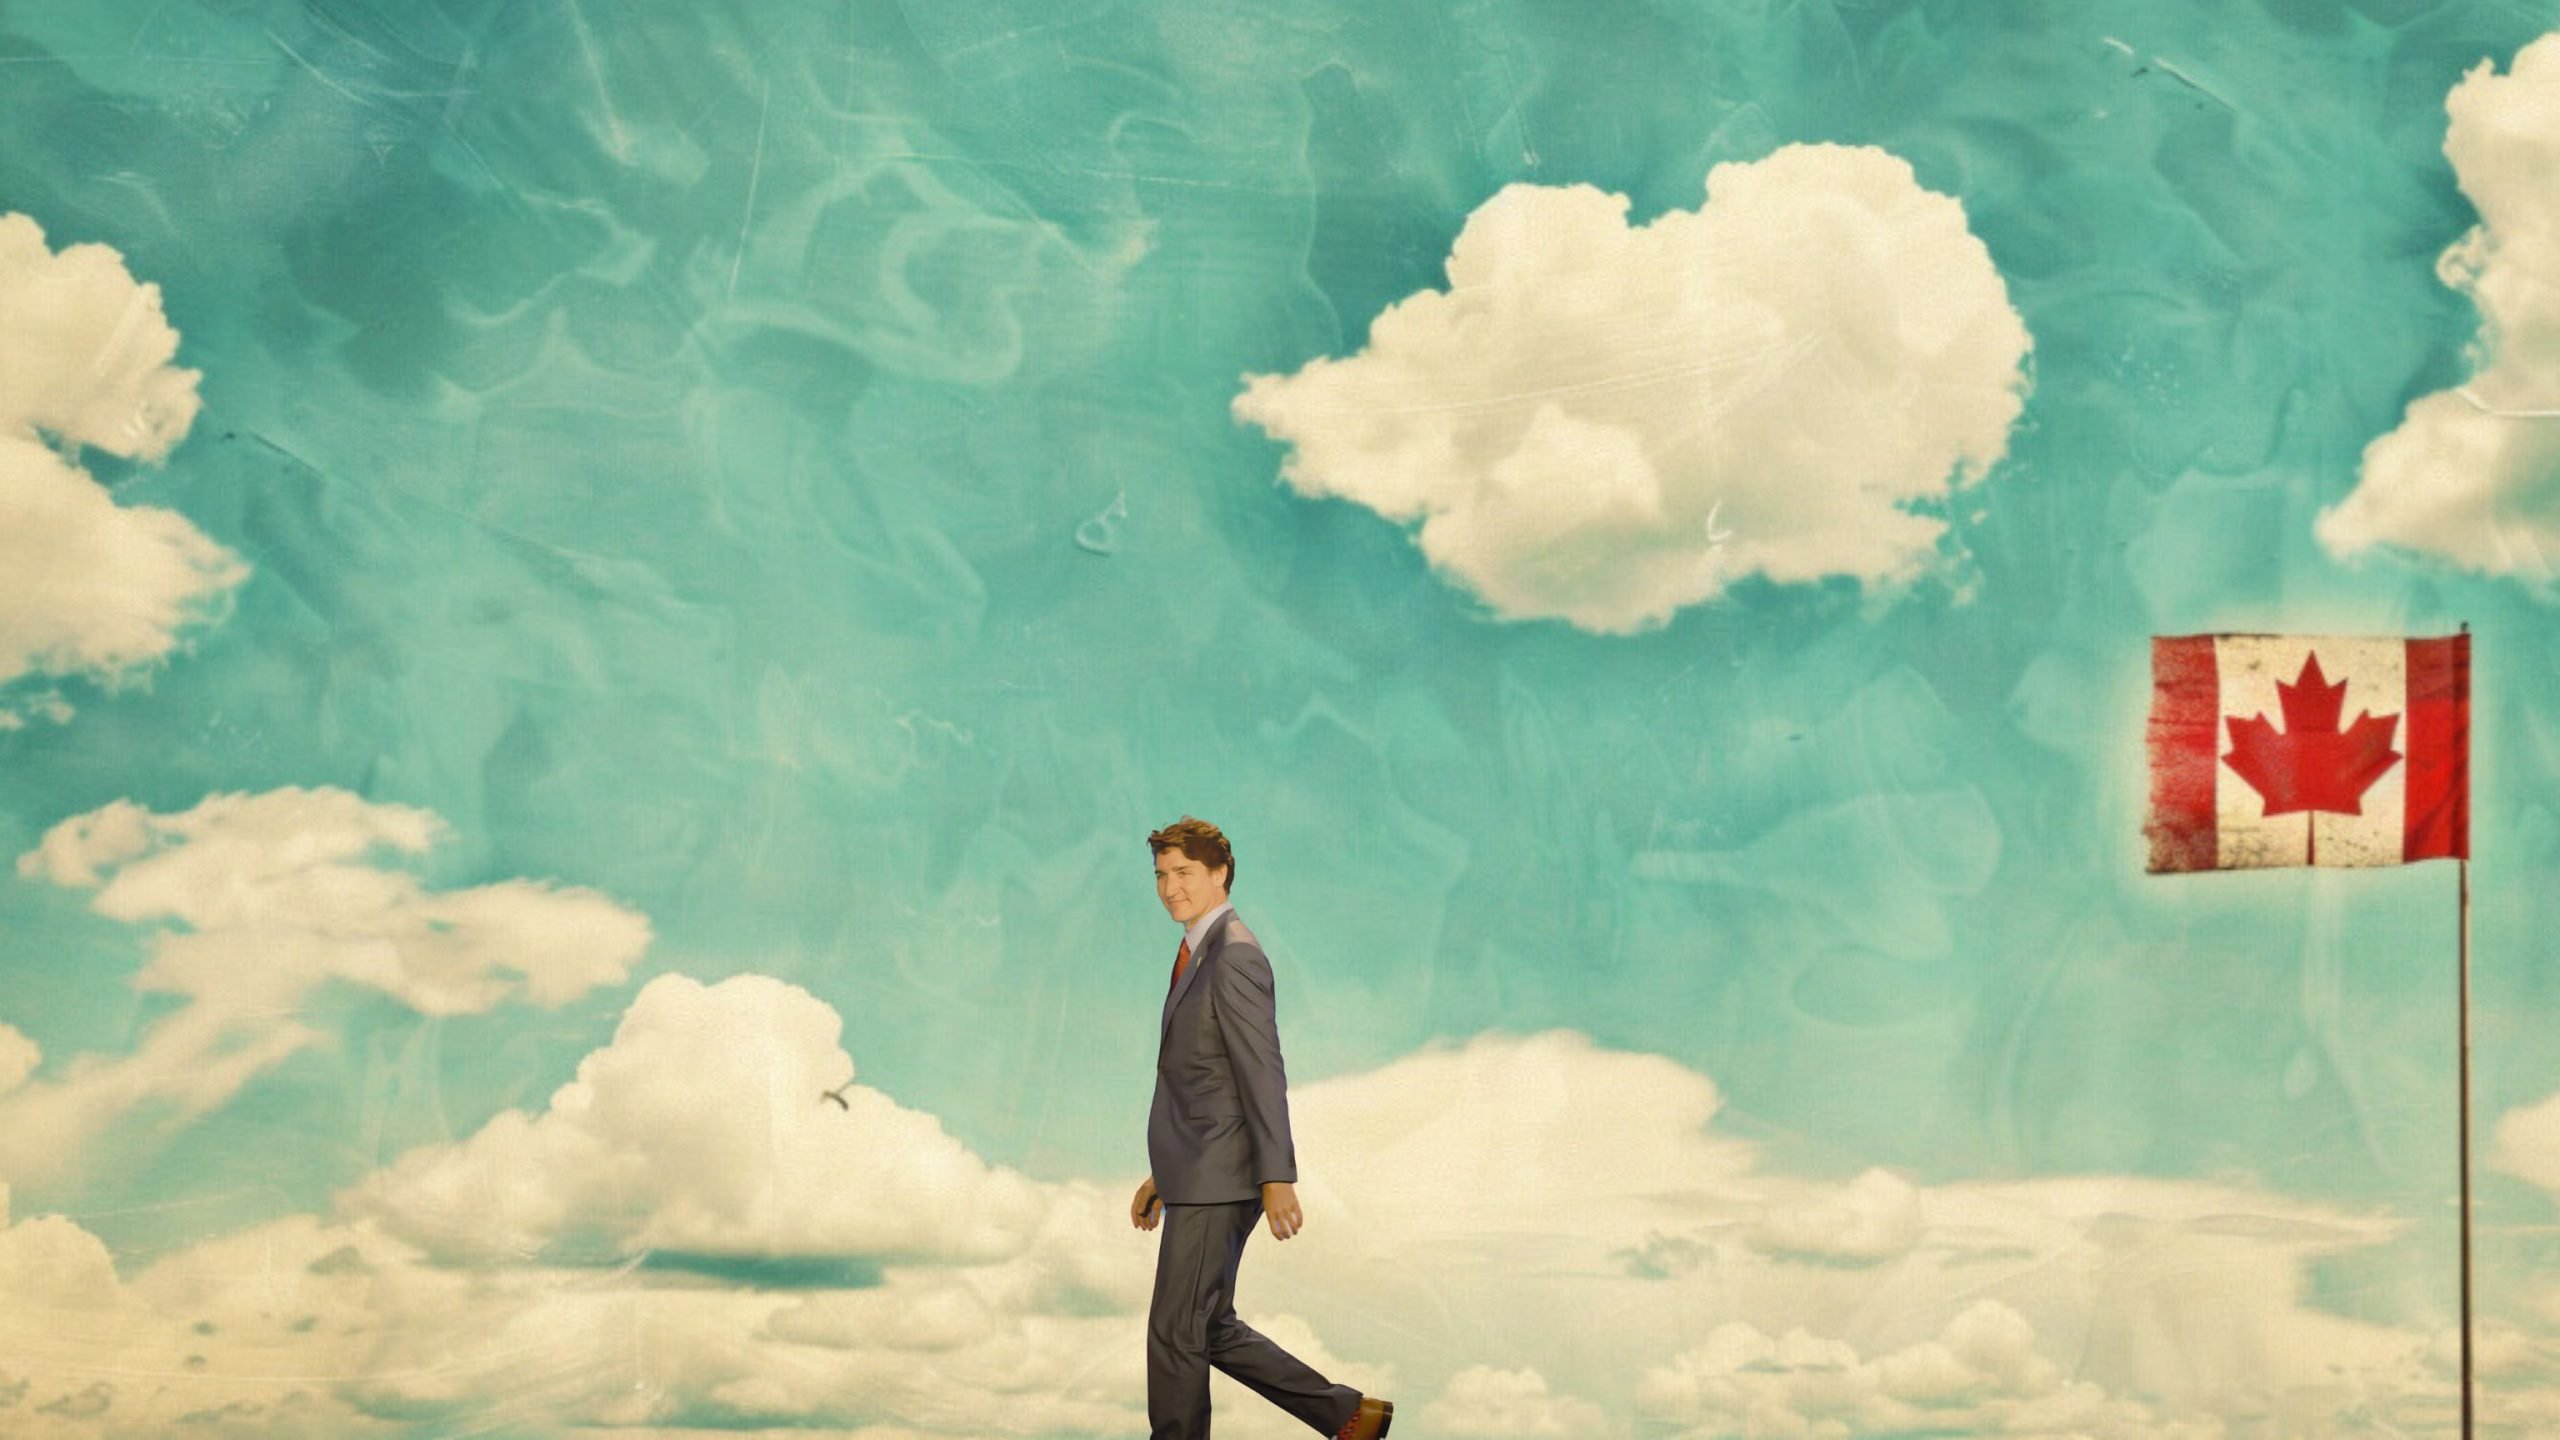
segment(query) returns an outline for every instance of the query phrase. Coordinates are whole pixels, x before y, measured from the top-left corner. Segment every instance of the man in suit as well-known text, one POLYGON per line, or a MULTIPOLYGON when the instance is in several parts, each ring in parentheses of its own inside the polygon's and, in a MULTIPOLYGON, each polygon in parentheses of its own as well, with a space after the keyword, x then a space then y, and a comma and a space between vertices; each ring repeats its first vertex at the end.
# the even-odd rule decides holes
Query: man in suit
POLYGON ((1132 1198, 1132 1224, 1152 1231, 1161 1201, 1164 1222, 1148 1326, 1147 1371, 1151 1440, 1206 1440, 1210 1433, 1209 1367, 1220 1369, 1318 1431, 1339 1440, 1383 1440, 1394 1407, 1328 1380, 1240 1320, 1233 1305, 1239 1260, 1258 1218, 1283 1242, 1302 1227, 1271 966, 1259 943, 1227 902, 1235 873, 1233 850, 1216 825, 1187 817, 1150 835, 1160 901, 1185 931, 1163 1008, 1156 1082, 1147 1130, 1151 1173, 1132 1198))

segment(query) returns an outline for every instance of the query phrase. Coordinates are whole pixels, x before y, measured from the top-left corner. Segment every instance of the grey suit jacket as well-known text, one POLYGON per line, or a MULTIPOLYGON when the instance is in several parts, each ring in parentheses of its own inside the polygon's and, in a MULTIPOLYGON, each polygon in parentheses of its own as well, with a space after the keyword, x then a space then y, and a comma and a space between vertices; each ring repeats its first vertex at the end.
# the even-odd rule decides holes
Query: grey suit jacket
POLYGON ((1156 1082, 1148 1126, 1148 1150, 1157 1192, 1167 1204, 1199 1204, 1258 1198, 1262 1182, 1297 1180, 1270 964, 1257 939, 1232 910, 1211 924, 1179 982, 1172 986, 1163 1008, 1156 1082))

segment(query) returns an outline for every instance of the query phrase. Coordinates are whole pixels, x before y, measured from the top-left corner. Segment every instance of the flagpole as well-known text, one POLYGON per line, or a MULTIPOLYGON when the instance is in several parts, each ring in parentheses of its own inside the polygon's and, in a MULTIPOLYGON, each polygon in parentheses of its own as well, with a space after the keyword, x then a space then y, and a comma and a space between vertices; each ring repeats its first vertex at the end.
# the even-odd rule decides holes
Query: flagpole
MULTIPOLYGON (((2461 1440, 2474 1440, 2474 1354, 2473 1257, 2471 1164, 2470 967, 2471 914, 2468 845, 2457 859, 2459 876, 2458 1013, 2460 1240, 2461 1374, 2461 1440)), ((2471 626, 2465 620, 2460 631, 2467 637, 2471 626)))
POLYGON ((2468 857, 2458 859, 2460 908, 2459 971, 2459 1065, 2461 1324, 2461 1437, 2474 1440, 2473 1287, 2473 1251, 2470 1138, 2471 1128, 2470 1029, 2470 941, 2471 923, 2468 857))

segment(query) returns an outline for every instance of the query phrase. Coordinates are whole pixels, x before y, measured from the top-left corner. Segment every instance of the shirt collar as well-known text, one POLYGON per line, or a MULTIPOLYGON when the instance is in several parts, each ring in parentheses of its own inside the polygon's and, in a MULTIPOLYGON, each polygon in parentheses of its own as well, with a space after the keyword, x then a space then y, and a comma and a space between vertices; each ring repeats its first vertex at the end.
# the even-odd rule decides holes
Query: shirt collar
POLYGON ((1207 929, 1222 915, 1232 911, 1232 902, 1223 902, 1193 922, 1186 930, 1184 940, 1196 957, 1201 939, 1207 929))

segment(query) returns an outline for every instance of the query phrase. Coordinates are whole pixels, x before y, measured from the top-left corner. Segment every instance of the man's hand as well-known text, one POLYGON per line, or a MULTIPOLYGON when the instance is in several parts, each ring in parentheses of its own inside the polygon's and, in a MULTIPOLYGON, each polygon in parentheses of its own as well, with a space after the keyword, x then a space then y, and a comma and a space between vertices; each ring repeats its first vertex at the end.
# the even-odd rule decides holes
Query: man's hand
POLYGON ((1290 1182, 1264 1182, 1261 1186, 1262 1203, 1271 1231, 1277 1239, 1286 1240, 1303 1228, 1303 1217, 1290 1182))
POLYGON ((1133 1197, 1130 1214, 1134 1227, 1152 1231, 1159 1224, 1160 1202, 1155 1183, 1150 1175, 1138 1188, 1133 1197))

